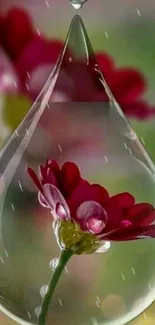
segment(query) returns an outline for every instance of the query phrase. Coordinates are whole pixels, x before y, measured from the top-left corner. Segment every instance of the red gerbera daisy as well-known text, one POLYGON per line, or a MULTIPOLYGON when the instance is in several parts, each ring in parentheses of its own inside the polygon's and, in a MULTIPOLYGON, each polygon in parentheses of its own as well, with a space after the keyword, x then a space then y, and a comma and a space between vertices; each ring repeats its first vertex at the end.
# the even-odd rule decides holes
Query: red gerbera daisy
POLYGON ((155 219, 155 209, 151 204, 145 203, 136 203, 134 197, 129 193, 119 193, 111 197, 105 188, 97 184, 91 184, 82 178, 79 170, 76 164, 72 162, 65 162, 61 168, 56 161, 47 160, 46 164, 40 166, 38 177, 30 167, 28 171, 39 191, 38 195, 39 201, 42 206, 50 209, 53 215, 55 220, 59 220, 65 222, 70 222, 78 225, 83 233, 90 233, 96 238, 102 242, 103 240, 112 241, 122 241, 138 239, 146 237, 155 237, 155 225, 151 225, 155 219))

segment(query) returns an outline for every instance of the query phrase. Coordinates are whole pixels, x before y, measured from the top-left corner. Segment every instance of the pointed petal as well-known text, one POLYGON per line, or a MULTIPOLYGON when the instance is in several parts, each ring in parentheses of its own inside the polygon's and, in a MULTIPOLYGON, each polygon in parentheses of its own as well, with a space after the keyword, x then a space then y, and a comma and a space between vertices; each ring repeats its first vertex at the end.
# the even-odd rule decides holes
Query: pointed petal
POLYGON ((96 58, 100 69, 103 74, 103 75, 106 79, 107 76, 111 76, 111 74, 113 71, 115 67, 113 58, 109 55, 104 53, 96 53, 96 58))
POLYGON ((65 200, 61 193, 56 186, 50 184, 47 184, 43 185, 43 193, 44 197, 47 202, 47 203, 51 209, 51 210, 56 216, 57 217, 65 219, 70 219, 70 211, 66 201, 65 200))
POLYGON ((129 116, 137 118, 141 120, 143 120, 154 116, 155 114, 155 108, 149 105, 147 102, 143 101, 137 101, 135 100, 134 102, 126 103, 124 103, 120 101, 121 109, 122 107, 123 112, 129 116))
POLYGON ((46 208, 49 208, 49 205, 46 200, 44 196, 41 192, 38 192, 38 198, 39 202, 41 205, 42 206, 46 208))
POLYGON ((27 170, 30 176, 35 184, 39 190, 39 191, 43 192, 43 190, 40 182, 36 174, 33 170, 32 168, 28 167, 27 170))
POLYGON ((152 205, 147 203, 139 203, 137 204, 136 204, 129 209, 128 214, 126 218, 127 219, 131 221, 134 225, 137 225, 146 226, 153 222, 155 214, 153 213, 154 211, 154 209, 152 205))
POLYGON ((81 178, 79 170, 76 164, 72 162, 66 162, 62 167, 60 177, 61 181, 61 185, 65 195, 70 195, 75 188, 76 188, 79 183, 81 178))
POLYGON ((111 80, 109 80, 109 85, 111 89, 113 94, 116 98, 118 102, 120 101, 126 103, 131 102, 136 99, 141 95, 144 93, 146 87, 146 83, 142 75, 137 70, 133 69, 129 69, 121 68, 122 69, 117 69, 113 74, 111 80))
POLYGON ((123 214, 122 208, 119 206, 118 202, 113 202, 113 200, 114 199, 110 198, 105 206, 105 210, 106 210, 108 216, 108 220, 106 226, 107 227, 103 230, 106 232, 108 232, 116 229, 119 228, 120 222, 122 220, 123 214))
POLYGON ((149 225, 151 226, 137 227, 133 227, 133 226, 120 229, 119 229, 112 233, 106 236, 106 235, 101 238, 105 240, 116 241, 126 241, 139 239, 148 238, 155 238, 155 225, 149 225))

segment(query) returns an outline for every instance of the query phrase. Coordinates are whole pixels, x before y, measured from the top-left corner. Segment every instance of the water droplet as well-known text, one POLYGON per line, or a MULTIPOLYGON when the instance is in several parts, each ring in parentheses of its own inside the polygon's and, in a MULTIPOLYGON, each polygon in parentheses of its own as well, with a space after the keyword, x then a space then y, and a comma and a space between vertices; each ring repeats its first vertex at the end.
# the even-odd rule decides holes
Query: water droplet
POLYGON ((108 241, 105 241, 102 246, 98 249, 97 250, 95 253, 105 253, 110 249, 111 245, 112 244, 108 241))
MULTIPOLYGON (((31 167, 37 172, 39 164, 45 164, 47 157, 57 161, 61 167, 64 162, 74 162, 78 166, 82 179, 106 188, 110 195, 126 192, 133 194, 137 202, 148 202, 154 204, 155 183, 154 168, 150 161, 146 152, 139 142, 135 134, 112 95, 98 65, 84 25, 80 17, 76 15, 72 22, 65 46, 58 62, 37 99, 1 154, 0 167, 0 173, 5 181, 5 194, 1 195, 0 210, 0 238, 1 256, 5 259, 0 259, 0 281, 2 285, 0 289, 0 294, 6 298, 8 310, 23 318, 22 324, 28 319, 28 311, 32 313, 38 304, 38 283, 44 284, 43 280, 50 272, 48 261, 58 253, 57 241, 55 235, 59 236, 58 227, 52 225, 53 218, 50 212, 49 206, 41 207, 38 201, 38 191, 27 174, 25 166, 31 167), (62 100, 58 103, 56 99, 53 100, 53 94, 64 93, 70 102, 62 100), (8 252, 10 258, 7 258, 4 249, 8 252), (67 75, 64 79, 64 70, 67 75), (23 278, 27 279, 25 285, 23 278), (132 156, 128 149, 131 148, 132 156), (102 97, 102 101, 97 99, 102 97), (20 302, 24 298, 24 303, 20 302), (46 147, 46 138, 48 143, 46 147)), ((94 325, 100 313, 113 315, 113 322, 117 325, 129 322, 151 304, 155 297, 154 290, 154 268, 153 257, 155 253, 154 240, 133 241, 128 243, 111 243, 111 250, 109 241, 104 241, 96 253, 104 253, 108 256, 91 254, 87 256, 74 256, 69 263, 69 273, 64 275, 63 283, 59 283, 61 291, 65 292, 65 286, 76 281, 76 286, 69 290, 69 299, 76 300, 81 312, 81 323, 90 321, 93 306, 94 325), (95 299, 97 292, 102 300, 105 296, 105 292, 112 293, 114 288, 119 292, 120 286, 122 295, 127 303, 124 320, 115 308, 115 300, 109 300, 109 304, 100 303, 100 311, 95 304, 95 299), (134 300, 140 298, 142 292, 146 292, 147 298, 143 297, 143 303, 132 309, 134 300), (139 264, 143 261, 144 250, 150 265, 149 269, 142 266, 139 273, 139 264), (83 284, 89 292, 85 297, 87 308, 87 317, 83 305, 83 284), (135 269, 136 275, 132 275, 132 265, 135 269), (137 293, 132 295, 129 286, 137 293), (148 284, 150 280, 152 289, 148 284), (138 289, 141 282, 141 290, 138 289), (142 276, 144 281, 140 282, 142 276)), ((69 185, 64 181, 62 194, 60 187, 57 191, 48 186, 48 199, 54 211, 56 207, 55 202, 62 204, 57 206, 58 212, 64 215, 63 207, 69 216, 73 219, 73 214, 68 205, 71 188, 75 186, 73 176, 69 173, 69 185), (63 195, 65 201, 61 200, 63 195)), ((63 308, 65 322, 69 325, 76 322, 74 308, 69 313, 63 308)), ((55 322, 59 323, 57 308, 60 302, 57 301, 52 310, 55 322)), ((58 261, 57 257, 50 262, 50 266, 54 271, 58 261)), ((119 313, 124 304, 117 300, 119 313)), ((82 225, 83 218, 78 215, 77 222, 82 225)), ((59 244, 59 249, 65 249, 65 242, 59 244)), ((56 181, 55 176, 49 173, 51 180, 56 181)), ((104 236, 97 235, 97 243, 104 236)), ((0 302, 5 307, 5 300, 0 302)), ((58 216, 53 215, 56 220, 57 222, 58 216)), ((35 312, 40 312, 40 306, 35 312)), ((30 75, 32 80, 32 73, 30 69, 30 75)), ((80 191, 79 196, 84 197, 80 191)), ((25 67, 28 72, 30 67, 25 67)))
POLYGON ((40 290, 40 294, 43 299, 46 294, 48 290, 48 285, 45 285, 41 287, 40 290))
POLYGON ((82 6, 87 0, 70 0, 71 3, 75 10, 76 9, 77 10, 81 8, 82 6))
POLYGON ((37 317, 38 318, 40 314, 41 310, 41 307, 37 306, 39 307, 36 307, 36 310, 35 308, 34 312, 37 317))
POLYGON ((58 265, 59 261, 59 259, 57 258, 55 258, 51 260, 50 263, 50 268, 54 271, 58 265))

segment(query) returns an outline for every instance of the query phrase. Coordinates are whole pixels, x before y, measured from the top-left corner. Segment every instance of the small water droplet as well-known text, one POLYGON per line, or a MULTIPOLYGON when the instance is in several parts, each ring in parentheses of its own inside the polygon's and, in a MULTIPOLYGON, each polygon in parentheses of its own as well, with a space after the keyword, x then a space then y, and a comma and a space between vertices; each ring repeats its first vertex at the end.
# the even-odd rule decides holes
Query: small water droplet
POLYGON ((39 317, 41 311, 41 307, 37 306, 39 307, 35 307, 37 308, 34 310, 35 315, 38 317, 39 317))
POLYGON ((50 263, 50 268, 54 271, 56 268, 59 262, 59 259, 57 258, 55 258, 51 260, 50 263))
POLYGON ((78 10, 81 9, 82 5, 88 0, 70 0, 71 3, 74 8, 74 9, 78 10))
POLYGON ((45 285, 41 287, 40 290, 40 294, 43 299, 46 294, 48 290, 48 285, 45 285))
POLYGON ((95 253, 105 253, 110 249, 111 245, 109 241, 105 241, 103 245, 98 249, 97 250, 95 253))
POLYGON ((72 1, 72 4, 75 10, 76 9, 77 10, 81 8, 82 5, 81 4, 73 3, 72 1))

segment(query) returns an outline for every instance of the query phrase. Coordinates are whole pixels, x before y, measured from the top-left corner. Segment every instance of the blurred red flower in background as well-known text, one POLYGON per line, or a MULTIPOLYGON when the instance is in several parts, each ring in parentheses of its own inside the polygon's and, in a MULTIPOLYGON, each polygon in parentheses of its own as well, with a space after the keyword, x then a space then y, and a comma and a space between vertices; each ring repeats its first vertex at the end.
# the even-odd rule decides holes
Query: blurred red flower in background
POLYGON ((65 162, 61 168, 56 161, 47 160, 46 164, 40 166, 39 173, 39 178, 31 168, 28 168, 28 172, 39 191, 38 195, 39 201, 42 206, 50 209, 56 219, 60 219, 64 221, 70 220, 80 225, 81 230, 85 232, 90 232, 101 239, 113 241, 119 241, 139 239, 146 237, 155 237, 155 225, 152 224, 155 219, 155 209, 151 204, 145 203, 135 203, 135 198, 129 193, 119 193, 116 195, 110 197, 108 191, 103 187, 97 184, 91 184, 82 178, 79 170, 76 164, 72 162, 65 162))
MULTIPOLYGON (((34 100, 42 88, 58 57, 63 46, 63 42, 58 40, 49 40, 41 35, 39 36, 29 16, 23 9, 17 8, 13 8, 4 15, 0 17, 0 46, 4 49, 6 54, 10 59, 18 77, 19 83, 18 90, 34 100)), ((108 54, 102 53, 96 53, 96 58, 99 65, 100 69, 103 74, 112 93, 121 107, 124 113, 130 117, 145 119, 155 115, 155 109, 148 104, 142 97, 147 89, 147 84, 143 75, 137 70, 133 68, 117 68, 114 61, 108 54)), ((84 65, 79 69, 79 65, 74 65, 68 76, 68 71, 64 68, 64 72, 60 88, 60 92, 66 94, 69 101, 77 101, 82 102, 87 101, 104 101, 103 90, 96 91, 96 86, 94 86, 90 79, 90 75, 84 65), (66 85, 68 81, 68 88, 66 85)))

